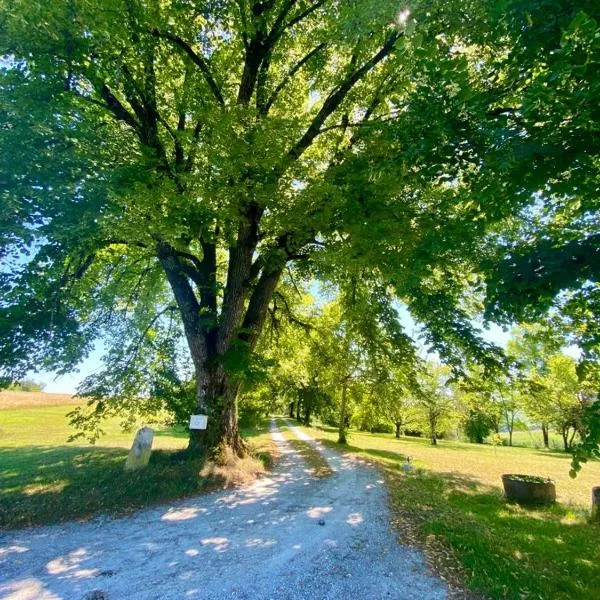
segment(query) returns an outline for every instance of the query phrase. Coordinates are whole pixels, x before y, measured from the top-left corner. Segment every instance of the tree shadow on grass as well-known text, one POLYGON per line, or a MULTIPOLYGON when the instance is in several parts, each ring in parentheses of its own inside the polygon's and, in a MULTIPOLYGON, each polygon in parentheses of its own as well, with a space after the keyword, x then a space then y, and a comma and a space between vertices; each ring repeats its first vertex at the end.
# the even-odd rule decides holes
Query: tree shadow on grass
POLYGON ((587 512, 557 503, 544 507, 529 507, 508 503, 499 489, 480 483, 476 478, 452 473, 435 473, 419 469, 407 475, 387 464, 384 469, 388 476, 393 507, 401 523, 412 525, 426 550, 432 553, 434 561, 448 562, 448 552, 460 563, 470 588, 493 598, 551 597, 556 598, 592 598, 600 585, 600 571, 597 567, 600 560, 600 524, 588 523, 587 512))
MULTIPOLYGON (((185 497, 215 489, 226 483, 224 477, 212 471, 209 475, 199 476, 205 463, 205 458, 191 458, 178 450, 153 450, 149 465, 140 471, 127 472, 123 470, 128 449, 97 446, 88 447, 68 445, 60 446, 32 446, 0 447, 0 528, 11 528, 59 522, 75 519, 86 519, 101 513, 128 514, 142 507, 185 497)), ((187 437, 187 431, 175 428, 155 432, 156 436, 187 437)), ((273 460, 269 450, 258 445, 256 455, 267 467, 273 460)), ((243 430, 244 438, 250 441, 267 431, 263 426, 252 430, 243 430)))
POLYGON ((168 437, 173 438, 184 439, 188 438, 189 434, 189 430, 185 426, 181 425, 173 425, 175 426, 164 427, 160 429, 156 429, 154 432, 155 437, 168 437))
POLYGON ((29 446, 17 448, 0 448, 0 528, 10 528, 57 522, 78 518, 85 519, 99 513, 125 514, 146 505, 181 497, 206 490, 210 486, 214 487, 218 482, 197 476, 202 466, 202 460, 173 460, 176 452, 157 450, 152 453, 151 461, 147 468, 134 472, 124 472, 123 467, 128 451, 119 448, 62 446, 56 447, 29 446))
POLYGON ((563 450, 565 449, 550 449, 540 448, 538 449, 530 449, 532 453, 539 456, 543 456, 561 459, 568 460, 572 460, 572 454, 563 450))
POLYGON ((383 459, 386 461, 401 464, 406 460, 407 456, 399 452, 389 451, 370 448, 363 448, 348 444, 343 445, 331 440, 320 440, 321 443, 326 446, 342 452, 349 452, 357 454, 365 458, 383 459))

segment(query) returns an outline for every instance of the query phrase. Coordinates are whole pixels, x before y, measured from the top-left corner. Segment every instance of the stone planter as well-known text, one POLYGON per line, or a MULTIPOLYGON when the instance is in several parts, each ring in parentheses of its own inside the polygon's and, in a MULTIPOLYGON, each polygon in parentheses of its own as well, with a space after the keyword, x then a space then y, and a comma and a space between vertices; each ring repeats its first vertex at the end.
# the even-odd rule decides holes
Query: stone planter
POLYGON ((505 493, 507 500, 528 505, 542 505, 554 503, 556 499, 556 491, 554 482, 550 479, 528 475, 516 474, 504 474, 502 478, 505 493))

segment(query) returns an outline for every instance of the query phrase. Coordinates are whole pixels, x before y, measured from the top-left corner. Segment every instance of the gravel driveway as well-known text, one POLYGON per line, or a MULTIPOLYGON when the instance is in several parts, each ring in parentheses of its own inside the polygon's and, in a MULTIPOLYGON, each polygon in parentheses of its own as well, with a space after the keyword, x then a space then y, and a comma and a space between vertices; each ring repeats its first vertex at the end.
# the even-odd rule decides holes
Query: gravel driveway
POLYGON ((335 454, 313 442, 327 458, 335 474, 322 480, 312 477, 299 457, 284 440, 273 423, 272 432, 283 456, 270 476, 234 490, 226 490, 143 511, 129 517, 117 519, 98 518, 86 523, 74 523, 9 532, 0 536, 0 598, 13 600, 82 599, 95 590, 102 590, 109 600, 126 599, 244 598, 259 599, 344 599, 413 598, 423 600, 445 598, 448 592, 445 583, 428 571, 421 551, 398 544, 389 526, 390 517, 382 482, 376 470, 353 459, 335 454))

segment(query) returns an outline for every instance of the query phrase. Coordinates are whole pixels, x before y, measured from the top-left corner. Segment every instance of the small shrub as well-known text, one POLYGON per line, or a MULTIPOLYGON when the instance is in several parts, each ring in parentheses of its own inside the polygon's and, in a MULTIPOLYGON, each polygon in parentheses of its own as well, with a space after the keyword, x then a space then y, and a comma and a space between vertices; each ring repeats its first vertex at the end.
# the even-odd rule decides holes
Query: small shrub
POLYGON ((372 425, 370 429, 371 433, 392 433, 395 431, 393 425, 389 423, 383 422, 377 422, 372 425))
POLYGON ((238 411, 239 414, 238 419, 239 427, 246 429, 254 429, 261 423, 264 417, 264 407, 261 403, 250 397, 245 397, 240 400, 238 411))
POLYGON ((419 438, 423 436, 423 432, 419 430, 407 429, 403 432, 406 436, 415 437, 419 437, 419 438))

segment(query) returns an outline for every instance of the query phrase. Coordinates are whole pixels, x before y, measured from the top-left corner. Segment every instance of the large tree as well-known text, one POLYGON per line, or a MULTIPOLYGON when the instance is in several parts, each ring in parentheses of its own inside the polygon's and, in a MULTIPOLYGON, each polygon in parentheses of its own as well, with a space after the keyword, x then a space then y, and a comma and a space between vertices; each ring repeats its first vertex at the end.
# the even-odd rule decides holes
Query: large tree
MULTIPOLYGON (((488 356, 469 320, 474 300, 464 290, 481 286, 475 271, 485 233, 530 199, 505 194, 473 196, 473 184, 488 148, 501 147, 506 97, 515 95, 498 76, 499 66, 522 32, 505 24, 525 12, 517 1, 509 13, 483 2, 414 3, 411 13, 386 0, 210 0, 71 0, 60 3, 17 0, 0 8, 2 146, 0 244, 5 268, 1 272, 0 359, 4 376, 12 380, 30 368, 71 369, 99 336, 110 346, 108 368, 144 374, 143 347, 159 358, 180 352, 172 337, 182 328, 195 376, 195 410, 209 414, 208 432, 191 432, 190 447, 194 452, 224 443, 244 453, 237 427, 237 394, 243 379, 241 365, 253 354, 278 283, 287 268, 341 282, 353 277, 375 282, 376 295, 400 297, 424 325, 428 342, 443 358, 460 365, 468 349, 481 361, 488 356)), ((100 401, 111 396, 111 379, 96 378, 87 393, 100 401)))

